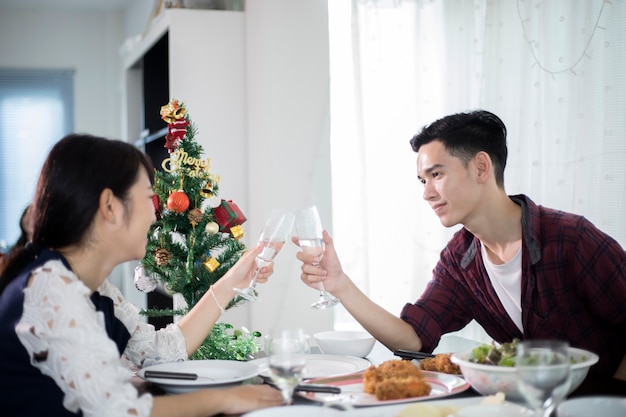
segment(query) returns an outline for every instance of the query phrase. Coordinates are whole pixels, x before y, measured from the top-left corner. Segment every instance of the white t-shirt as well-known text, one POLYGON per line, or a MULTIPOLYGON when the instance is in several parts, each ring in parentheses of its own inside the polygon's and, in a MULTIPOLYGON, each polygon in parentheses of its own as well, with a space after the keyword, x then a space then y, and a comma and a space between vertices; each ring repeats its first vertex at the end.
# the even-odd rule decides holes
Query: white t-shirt
POLYGON ((486 248, 481 241, 481 250, 484 265, 493 286, 505 310, 521 332, 523 333, 523 328, 521 314, 521 261, 522 257, 521 246, 512 259, 503 264, 493 264, 489 259, 486 248))

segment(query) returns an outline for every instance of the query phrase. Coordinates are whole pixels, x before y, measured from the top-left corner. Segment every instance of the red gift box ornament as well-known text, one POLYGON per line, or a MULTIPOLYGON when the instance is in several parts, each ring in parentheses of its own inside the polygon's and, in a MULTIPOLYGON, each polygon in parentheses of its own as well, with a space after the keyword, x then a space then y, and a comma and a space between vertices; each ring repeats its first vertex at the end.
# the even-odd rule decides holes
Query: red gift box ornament
POLYGON ((247 220, 237 205, 230 200, 221 200, 220 205, 214 209, 214 214, 215 220, 219 226, 220 233, 229 233, 231 228, 243 224, 247 220))

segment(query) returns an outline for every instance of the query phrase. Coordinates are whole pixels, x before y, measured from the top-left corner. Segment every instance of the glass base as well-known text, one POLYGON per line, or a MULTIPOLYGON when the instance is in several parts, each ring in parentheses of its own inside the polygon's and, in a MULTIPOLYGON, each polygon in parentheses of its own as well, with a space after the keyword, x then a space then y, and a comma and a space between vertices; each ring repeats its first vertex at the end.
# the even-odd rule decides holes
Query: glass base
POLYGON ((254 287, 247 287, 243 289, 239 288, 232 288, 236 291, 237 295, 246 300, 251 301, 259 301, 261 300, 259 294, 254 287))
POLYGON ((333 297, 325 296, 320 296, 320 298, 310 306, 311 308, 316 309, 324 309, 333 307, 338 304, 339 304, 339 299, 333 297))

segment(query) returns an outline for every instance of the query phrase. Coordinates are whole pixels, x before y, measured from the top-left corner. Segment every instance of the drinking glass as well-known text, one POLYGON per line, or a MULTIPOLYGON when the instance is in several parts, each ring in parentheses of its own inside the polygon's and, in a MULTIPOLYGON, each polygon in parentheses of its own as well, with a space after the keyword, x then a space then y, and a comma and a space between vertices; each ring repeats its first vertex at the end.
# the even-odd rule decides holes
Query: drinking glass
POLYGON ((234 288, 238 295, 247 300, 254 301, 260 301, 259 295, 256 289, 256 284, 259 271, 262 267, 269 265, 282 248, 290 234, 294 220, 294 216, 291 211, 283 209, 273 209, 265 223, 261 234, 259 238, 259 243, 263 248, 262 252, 255 259, 257 267, 250 283, 247 288, 234 288))
POLYGON ((304 369, 306 364, 306 355, 308 351, 308 339, 300 328, 293 329, 272 329, 265 338, 265 350, 268 359, 269 375, 273 382, 281 391, 285 404, 291 404, 294 391, 296 386, 302 381, 304 369))
MULTIPOLYGON (((325 246, 323 238, 323 229, 317 208, 314 204, 313 206, 303 209, 297 211, 295 221, 296 234, 299 241, 300 246, 304 252, 312 254, 322 259, 325 250, 325 246)), ((322 309, 336 305, 340 300, 327 293, 321 280, 319 283, 319 297, 317 301, 311 304, 311 308, 322 309)), ((320 266, 317 262, 314 266, 320 266)))
POLYGON ((570 383, 570 373, 571 361, 569 355, 569 344, 563 341, 549 340, 528 340, 519 343, 517 347, 516 366, 520 391, 527 401, 535 410, 536 414, 545 417, 549 417, 553 411, 566 396, 570 383))

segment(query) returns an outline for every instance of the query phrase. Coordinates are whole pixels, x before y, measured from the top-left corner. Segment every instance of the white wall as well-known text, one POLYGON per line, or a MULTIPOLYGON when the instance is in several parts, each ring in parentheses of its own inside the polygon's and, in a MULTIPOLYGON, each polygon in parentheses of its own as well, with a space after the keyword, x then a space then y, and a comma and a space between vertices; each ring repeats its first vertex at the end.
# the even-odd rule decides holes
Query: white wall
POLYGON ((95 12, 79 11, 73 12, 24 8, 15 8, 5 9, 0 4, 0 67, 9 68, 52 69, 75 69, 75 130, 104 136, 119 137, 121 130, 118 111, 119 105, 118 73, 120 63, 117 51, 123 38, 122 23, 122 14, 118 12, 95 12))
MULTIPOLYGON (((328 29, 327 0, 248 0, 246 5, 248 78, 249 199, 250 229, 252 236, 258 236, 265 215, 275 206, 296 207, 317 204, 326 227, 331 228, 330 158, 329 153, 330 123, 328 29)), ((260 287, 264 301, 250 307, 250 323, 255 328, 263 328, 272 323, 302 323, 309 332, 332 329, 333 310, 312 310, 309 306, 317 297, 317 292, 305 286, 300 280, 300 262, 295 259, 296 245, 287 244, 276 259, 275 273, 270 282, 260 287)))

